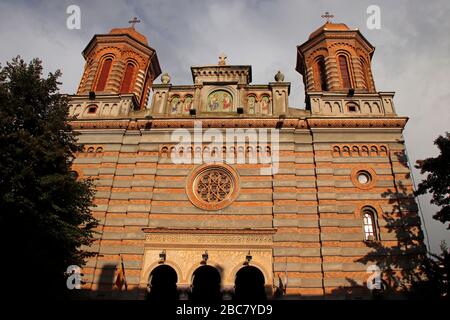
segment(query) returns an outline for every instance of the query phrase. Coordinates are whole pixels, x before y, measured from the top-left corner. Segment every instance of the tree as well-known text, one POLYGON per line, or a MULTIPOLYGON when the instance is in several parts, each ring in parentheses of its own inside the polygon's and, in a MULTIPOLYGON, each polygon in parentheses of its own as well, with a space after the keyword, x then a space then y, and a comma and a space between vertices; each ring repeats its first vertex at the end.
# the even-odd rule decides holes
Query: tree
POLYGON ((82 266, 89 254, 81 249, 83 245, 88 246, 92 243, 97 221, 91 214, 90 208, 93 204, 94 190, 92 180, 78 180, 71 170, 71 162, 77 152, 82 151, 82 147, 76 143, 76 136, 68 123, 68 107, 66 98, 58 93, 60 71, 49 73, 46 78, 42 76, 42 63, 38 58, 26 63, 18 56, 0 69, 0 217, 2 248, 2 287, 7 289, 14 299, 33 296, 37 298, 53 297, 62 298, 68 292, 64 273, 69 265, 82 266))
MULTIPOLYGON (((428 158, 424 160, 418 160, 415 167, 421 170, 421 174, 428 173, 426 179, 421 181, 415 193, 416 196, 428 193, 432 193, 431 203, 432 203, 442 208, 432 217, 442 223, 446 223, 450 221, 450 134, 446 132, 446 136, 439 136, 434 143, 440 151, 440 155, 434 158, 428 158)), ((450 253, 444 241, 441 245, 441 254, 439 255, 429 252, 425 258, 420 260, 420 276, 413 281, 409 296, 412 298, 437 298, 450 299, 449 290, 450 283, 449 279, 450 271, 450 253)))
MULTIPOLYGON (((440 136, 433 142, 440 149, 440 155, 434 158, 428 158, 424 160, 418 160, 415 167, 420 169, 421 174, 428 173, 427 177, 419 184, 415 195, 422 195, 429 192, 432 194, 432 198, 430 202, 442 208, 432 217, 435 219, 443 223, 450 222, 450 134, 446 132, 446 136, 440 136)), ((450 224, 447 228, 450 229, 450 224)))

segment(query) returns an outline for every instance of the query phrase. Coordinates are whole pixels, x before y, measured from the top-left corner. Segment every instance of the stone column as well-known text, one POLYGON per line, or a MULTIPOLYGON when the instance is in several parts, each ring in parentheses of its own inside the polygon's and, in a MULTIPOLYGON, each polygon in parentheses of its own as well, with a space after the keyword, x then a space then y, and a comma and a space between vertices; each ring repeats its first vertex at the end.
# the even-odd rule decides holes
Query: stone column
POLYGON ((272 92, 272 114, 277 115, 286 114, 288 109, 288 98, 290 91, 290 82, 270 82, 269 86, 272 92))

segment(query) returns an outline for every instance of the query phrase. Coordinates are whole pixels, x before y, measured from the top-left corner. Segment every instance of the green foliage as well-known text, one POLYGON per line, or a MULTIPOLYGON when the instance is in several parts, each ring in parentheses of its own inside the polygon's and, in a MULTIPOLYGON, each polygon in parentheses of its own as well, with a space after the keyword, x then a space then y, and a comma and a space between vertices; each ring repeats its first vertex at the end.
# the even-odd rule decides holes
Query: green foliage
MULTIPOLYGON (((439 136, 434 143, 440 151, 440 154, 436 157, 417 161, 416 168, 420 169, 421 174, 428 173, 427 177, 419 184, 415 195, 421 195, 429 192, 433 195, 430 202, 442 208, 432 217, 435 219, 443 223, 450 222, 450 134, 446 132, 446 136, 439 136)), ((450 229, 450 224, 447 228, 450 229)))
POLYGON ((67 290, 64 278, 64 273, 69 265, 83 265, 88 254, 79 248, 83 245, 90 245, 93 240, 93 229, 98 225, 90 210, 94 193, 92 181, 75 179, 70 167, 74 154, 82 149, 76 142, 75 134, 67 122, 68 118, 68 107, 66 98, 58 93, 60 72, 50 73, 46 78, 42 76, 42 63, 37 58, 26 64, 20 57, 16 57, 4 67, 0 66, 0 222, 2 228, 3 259, 6 272, 2 274, 8 283, 10 290, 22 292, 27 287, 34 287, 38 284, 40 297, 47 296, 62 297, 67 290))

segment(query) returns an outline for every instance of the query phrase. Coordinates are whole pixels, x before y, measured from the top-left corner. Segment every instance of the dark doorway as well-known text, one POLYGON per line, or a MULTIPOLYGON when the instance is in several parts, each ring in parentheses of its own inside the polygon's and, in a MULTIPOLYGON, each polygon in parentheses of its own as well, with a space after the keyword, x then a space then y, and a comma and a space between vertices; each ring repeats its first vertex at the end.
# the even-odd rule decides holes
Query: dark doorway
POLYGON ((235 282, 235 291, 234 300, 239 301, 266 301, 267 299, 265 292, 264 283, 265 281, 264 276, 261 271, 257 268, 252 266, 247 266, 242 268, 237 272, 235 282))
POLYGON ((194 302, 203 302, 214 303, 222 301, 222 295, 220 291, 221 283, 221 277, 219 271, 214 267, 205 265, 200 267, 196 269, 193 275, 192 289, 191 300, 194 302))
POLYGON ((173 301, 178 300, 179 296, 177 290, 177 275, 174 269, 167 265, 160 265, 153 270, 150 275, 150 291, 148 295, 148 300, 155 301, 173 301))

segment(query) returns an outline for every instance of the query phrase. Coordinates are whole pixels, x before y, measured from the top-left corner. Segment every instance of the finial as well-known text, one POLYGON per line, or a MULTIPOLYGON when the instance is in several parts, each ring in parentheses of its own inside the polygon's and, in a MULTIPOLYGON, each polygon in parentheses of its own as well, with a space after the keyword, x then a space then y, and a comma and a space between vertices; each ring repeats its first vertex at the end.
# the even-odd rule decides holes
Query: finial
POLYGON ((330 14, 327 10, 324 15, 320 16, 328 21, 326 22, 329 23, 331 22, 331 18, 334 18, 334 15, 330 14))
POLYGON ((168 73, 164 73, 161 77, 161 82, 164 84, 169 84, 171 79, 171 78, 168 73))
POLYGON ((284 74, 280 72, 282 71, 278 71, 274 78, 275 78, 276 82, 283 82, 284 80, 284 74))
POLYGON ((134 26, 136 23, 140 23, 142 21, 136 18, 138 17, 133 17, 132 20, 128 21, 130 22, 127 22, 131 24, 131 28, 135 29, 134 28, 134 26))
POLYGON ((223 53, 219 56, 219 60, 218 65, 226 65, 226 63, 225 59, 227 59, 227 56, 223 53))

